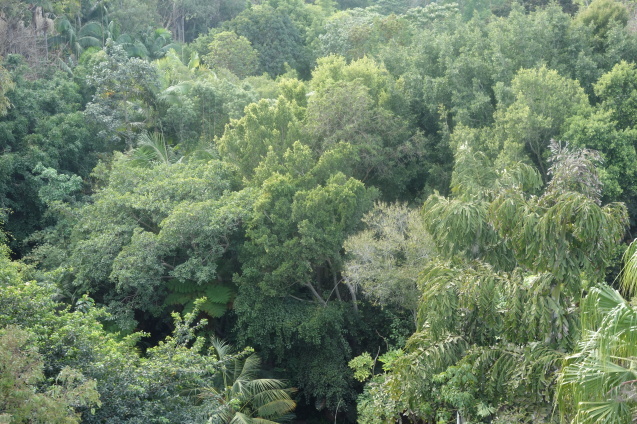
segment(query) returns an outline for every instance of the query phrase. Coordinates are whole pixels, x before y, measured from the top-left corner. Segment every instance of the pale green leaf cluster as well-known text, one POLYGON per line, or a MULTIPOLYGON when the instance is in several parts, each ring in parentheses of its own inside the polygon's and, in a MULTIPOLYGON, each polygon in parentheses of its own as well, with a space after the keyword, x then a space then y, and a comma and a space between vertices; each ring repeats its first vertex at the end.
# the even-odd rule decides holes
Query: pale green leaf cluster
POLYGON ((419 273, 436 252, 431 238, 425 229, 423 220, 417 210, 411 209, 405 205, 378 203, 373 210, 364 216, 362 220, 366 225, 367 229, 350 237, 344 242, 344 248, 349 258, 344 267, 343 274, 348 284, 355 285, 367 297, 382 305, 389 305, 408 310, 415 315, 418 308, 418 296, 417 282, 419 273))

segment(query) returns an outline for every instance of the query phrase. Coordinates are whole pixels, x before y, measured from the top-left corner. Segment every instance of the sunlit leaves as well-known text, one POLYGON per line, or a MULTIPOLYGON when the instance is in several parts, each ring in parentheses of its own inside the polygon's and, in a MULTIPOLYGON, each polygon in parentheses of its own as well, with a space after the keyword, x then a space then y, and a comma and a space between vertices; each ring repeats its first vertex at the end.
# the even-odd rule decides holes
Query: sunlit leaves
POLYGON ((223 135, 217 142, 218 147, 222 157, 234 162, 239 166, 243 175, 249 178, 259 164, 263 160, 270 149, 280 156, 297 141, 301 138, 298 105, 281 97, 273 104, 266 100, 262 100, 246 107, 245 114, 241 119, 232 122, 223 135))

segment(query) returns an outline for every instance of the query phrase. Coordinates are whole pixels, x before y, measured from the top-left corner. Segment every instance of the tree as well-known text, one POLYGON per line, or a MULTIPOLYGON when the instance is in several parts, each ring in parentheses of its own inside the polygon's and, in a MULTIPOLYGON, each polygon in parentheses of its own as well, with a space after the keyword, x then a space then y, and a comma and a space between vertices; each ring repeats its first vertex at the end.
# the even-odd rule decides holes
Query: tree
POLYGON ((243 176, 250 178, 262 161, 270 151, 274 154, 281 156, 297 141, 301 139, 300 125, 299 121, 302 111, 296 103, 288 100, 281 96, 274 104, 267 100, 262 100, 247 106, 242 118, 231 122, 221 138, 216 141, 220 153, 223 158, 238 165, 243 176))
POLYGON ((133 38, 137 38, 146 32, 150 28, 156 28, 161 25, 161 19, 158 13, 158 0, 109 0, 108 7, 108 15, 109 19, 116 22, 119 27, 122 34, 127 34, 133 38))
POLYGON ((365 56, 374 57, 385 45, 402 46, 410 43, 412 34, 410 25, 407 19, 393 15, 386 17, 379 14, 377 8, 360 9, 356 8, 336 13, 329 17, 324 26, 324 32, 318 36, 320 56, 326 56, 333 54, 342 56, 349 60, 360 59, 365 56))
MULTIPOLYGON (((560 386, 557 395, 557 403, 563 418, 575 423, 621 423, 633 420, 637 417, 637 391, 635 385, 637 377, 633 364, 635 360, 637 343, 633 329, 637 323, 637 311, 634 306, 634 302, 627 302, 618 291, 606 285, 601 285, 592 288, 582 303, 582 338, 575 352, 566 359, 559 378, 560 386)), ((625 251, 620 283, 623 292, 628 296, 634 296, 637 291, 637 278, 635 272, 637 268, 637 245, 634 241, 625 251)))
MULTIPOLYGON (((502 419, 519 414, 518 420, 534 417, 535 421, 550 419, 552 398, 556 385, 555 376, 565 352, 573 348, 579 329, 577 306, 583 289, 592 281, 601 281, 625 226, 627 213, 621 204, 599 205, 599 181, 595 174, 594 162, 587 156, 554 148, 550 186, 541 196, 529 195, 540 187, 539 174, 524 165, 499 171, 490 188, 478 190, 455 190, 456 196, 450 200, 434 194, 424 205, 424 221, 443 258, 423 268, 419 282, 422 291, 417 329, 406 344, 405 353, 392 362, 386 373, 369 388, 366 404, 372 409, 363 414, 383 420, 405 414, 415 419, 450 421, 458 416, 472 421, 502 419), (383 398, 394 409, 383 409, 383 398), (572 172, 576 163, 579 172, 572 172)), ((458 148, 454 184, 467 181, 465 174, 490 172, 485 157, 465 145, 458 148)))
POLYGON ((241 117, 246 106, 257 99, 249 86, 237 84, 227 79, 219 78, 200 64, 199 56, 195 53, 187 63, 183 63, 177 54, 171 50, 161 59, 154 62, 158 67, 162 90, 159 94, 160 121, 163 132, 185 154, 198 150, 210 149, 214 138, 222 135, 226 124, 233 118, 237 119, 241 117))
POLYGON ((163 26, 171 31, 175 39, 181 43, 190 42, 210 29, 218 27, 222 22, 230 20, 245 9, 248 3, 247 2, 231 0, 213 0, 204 2, 197 0, 158 0, 158 10, 163 20, 163 26))
POLYGON ((216 34, 213 38, 212 42, 208 46, 210 53, 203 57, 204 61, 213 68, 223 68, 228 70, 241 79, 256 73, 258 62, 258 52, 252 46, 249 40, 242 36, 238 36, 233 32, 225 31, 216 34))
POLYGON ((626 26, 628 19, 628 12, 625 6, 621 3, 611 0, 595 0, 578 14, 576 19, 585 25, 592 27, 595 36, 602 40, 606 37, 611 27, 614 25, 626 26))
POLYGON ((94 58, 94 65, 88 80, 96 90, 91 102, 87 104, 84 112, 88 118, 101 127, 98 136, 111 145, 121 148, 125 146, 130 147, 138 130, 150 127, 155 124, 153 119, 157 106, 157 101, 156 97, 159 85, 156 67, 138 58, 129 58, 122 46, 114 44, 111 39, 102 54, 94 58))
POLYGON ((63 49, 68 48, 75 57, 77 59, 86 48, 93 47, 101 48, 103 44, 104 31, 100 23, 94 21, 88 22, 79 29, 75 27, 73 22, 66 17, 61 17, 56 20, 56 30, 57 34, 52 37, 48 40, 48 44, 52 49, 58 48, 63 49))
POLYGON ((46 392, 36 390, 45 378, 43 370, 44 365, 40 354, 28 342, 30 334, 18 327, 10 326, 0 330, 0 412, 0 422, 15 423, 48 422, 54 424, 70 424, 79 423, 81 414, 75 412, 75 408, 99 407, 100 403, 95 380, 86 380, 82 374, 68 367, 63 369, 55 380, 56 384, 49 386, 46 392))
POLYGON ((584 114, 571 118, 564 138, 575 145, 598 150, 602 154, 603 166, 602 178, 604 182, 604 195, 606 200, 620 200, 625 202, 632 220, 636 206, 635 195, 637 190, 633 168, 630 164, 634 162, 636 153, 634 144, 635 130, 634 126, 635 118, 634 104, 636 100, 635 87, 631 81, 635 74, 634 66, 621 61, 609 72, 603 75, 594 86, 594 90, 600 101, 592 114, 584 114))
POLYGON ((565 131, 568 118, 577 115, 586 116, 589 107, 588 99, 582 89, 576 81, 562 77, 555 71, 543 67, 538 69, 520 70, 512 82, 511 90, 515 100, 509 105, 501 105, 496 114, 495 121, 496 131, 501 141, 501 160, 523 160, 527 154, 545 179, 548 167, 546 163, 550 139, 559 139, 565 131))
MULTIPOLYGON (((233 290, 229 280, 233 268, 224 270, 230 275, 217 273, 222 266, 222 258, 226 253, 232 258, 233 235, 251 207, 251 191, 236 192, 237 184, 232 167, 216 161, 193 161, 139 166, 134 153, 132 160, 121 155, 115 160, 105 187, 93 196, 93 202, 78 210, 70 234, 62 234, 58 243, 70 243, 68 251, 60 264, 63 278, 60 283, 67 295, 75 299, 82 293, 90 292, 99 303, 108 305, 121 329, 132 330, 136 325, 133 315, 139 310, 156 318, 165 316, 174 306, 177 294, 215 289, 201 309, 217 317, 224 314, 233 290), (173 298, 166 297, 175 292, 173 298)), ((182 296, 183 305, 195 299, 182 296)))
POLYGON ((52 30, 53 26, 53 22, 44 15, 43 2, 39 2, 36 4, 22 0, 9 0, 3 2, 0 6, 0 55, 15 54, 19 54, 25 57, 33 64, 40 62, 46 57, 46 53, 45 46, 39 43, 40 36, 52 30))
POLYGON ((594 87, 595 93, 601 100, 601 109, 609 113, 612 120, 616 122, 619 129, 632 129, 637 123, 637 86, 634 81, 637 74, 637 68, 632 64, 622 61, 614 66, 611 71, 603 75, 597 82, 594 87))
POLYGON ((266 378, 257 378, 260 372, 261 364, 259 357, 254 353, 245 352, 241 355, 234 354, 232 347, 218 339, 213 339, 211 343, 220 361, 230 362, 228 367, 221 370, 215 385, 202 388, 201 397, 220 398, 224 406, 217 411, 215 415, 209 418, 209 422, 227 424, 274 423, 288 420, 292 417, 291 412, 296 408, 296 403, 290 396, 295 390, 287 387, 284 381, 266 378))
POLYGON ((56 300, 58 291, 48 280, 49 275, 37 273, 44 280, 38 281, 28 280, 34 269, 8 259, 6 247, 2 247, 0 259, 0 379, 0 421, 70 423, 79 422, 79 413, 85 423, 112 422, 116 423, 181 422, 202 422, 222 406, 216 399, 202 399, 197 396, 199 388, 211 385, 219 369, 229 366, 204 350, 205 340, 194 336, 207 322, 195 322, 197 310, 183 316, 173 315, 173 333, 146 351, 142 358, 136 345, 145 334, 137 333, 126 337, 105 330, 103 323, 109 325, 110 317, 87 296, 83 296, 71 307, 56 300))
POLYGON ((303 75, 308 75, 310 66, 304 41, 298 27, 284 12, 274 8, 268 4, 254 6, 243 11, 233 19, 223 24, 224 30, 232 31, 248 40, 259 54, 259 73, 266 72, 274 77, 285 72, 285 63, 303 75))
POLYGON ((637 189, 635 180, 636 176, 630 164, 637 160, 634 144, 635 131, 633 128, 623 129, 618 128, 617 122, 613 120, 611 111, 600 110, 588 116, 576 116, 571 121, 568 130, 563 137, 577 147, 596 149, 602 155, 600 165, 602 171, 601 176, 604 188, 604 199, 611 201, 623 201, 628 208, 630 217, 634 216, 634 211, 637 206, 635 202, 635 194, 637 189))
POLYGON ((313 148, 321 153, 340 142, 348 143, 355 150, 357 158, 354 164, 354 177, 379 188, 385 196, 398 197, 420 177, 426 139, 410 125, 406 102, 403 94, 385 68, 366 57, 346 65, 345 58, 335 56, 319 59, 319 64, 314 71, 310 86, 313 94, 309 97, 304 126, 313 148))
MULTIPOLYGON (((240 250, 241 272, 234 277, 239 290, 233 307, 237 316, 236 330, 239 343, 256 347, 266 360, 285 366, 293 383, 305 396, 306 400, 314 399, 320 407, 333 410, 353 400, 353 381, 342 376, 350 375, 346 364, 351 358, 351 351, 366 340, 348 336, 354 329, 364 325, 368 310, 359 304, 354 286, 342 283, 340 274, 343 261, 342 243, 347 236, 355 231, 362 216, 370 207, 376 191, 365 187, 361 182, 342 173, 351 159, 346 145, 337 146, 317 159, 309 147, 297 142, 281 156, 272 149, 257 169, 252 183, 259 187, 250 218, 245 221, 245 241, 240 250)), ((369 339, 378 340, 373 332, 369 339)))
POLYGON ((363 295, 384 306, 404 309, 412 313, 415 323, 417 314, 419 293, 417 285, 418 275, 427 262, 435 256, 435 250, 431 238, 425 229, 420 214, 404 205, 378 203, 371 212, 367 213, 362 219, 367 229, 350 237, 345 241, 344 246, 348 259, 344 266, 343 275, 347 283, 361 289, 363 295))
POLYGON ((81 87, 66 74, 52 69, 46 78, 32 79, 26 61, 13 54, 5 64, 11 74, 15 88, 6 94, 12 105, 0 119, 0 143, 3 153, 0 158, 0 204, 4 212, 3 227, 9 235, 9 243, 16 256, 26 255, 30 247, 27 238, 35 231, 43 229, 48 223, 44 217, 45 207, 38 194, 43 184, 34 171, 39 164, 46 168, 53 168, 61 174, 87 177, 106 146, 101 146, 91 135, 93 129, 80 110, 83 106, 81 87))

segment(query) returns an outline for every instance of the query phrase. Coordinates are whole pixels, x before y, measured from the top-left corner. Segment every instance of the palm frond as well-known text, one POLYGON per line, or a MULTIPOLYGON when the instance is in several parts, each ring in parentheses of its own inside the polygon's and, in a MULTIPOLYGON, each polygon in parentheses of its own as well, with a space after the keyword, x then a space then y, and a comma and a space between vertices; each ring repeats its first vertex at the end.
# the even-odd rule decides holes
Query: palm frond
POLYGON ((213 336, 210 341, 212 346, 220 360, 222 360, 234 353, 234 349, 228 343, 223 340, 213 336))
POLYGON ((624 290, 628 297, 634 296, 637 291, 637 241, 633 241, 623 255, 624 267, 621 273, 621 277, 620 281, 622 289, 624 290))
POLYGON ((261 364, 261 360, 256 354, 252 354, 246 358, 242 361, 241 371, 236 376, 236 380, 242 383, 251 381, 256 379, 260 371, 261 364))
MULTIPOLYGON (((278 398, 265 403, 258 407, 256 411, 256 415, 261 418, 269 418, 276 419, 279 417, 283 416, 292 411, 296 408, 296 402, 290 398, 286 399, 278 398)), ((284 393, 279 394, 281 397, 284 393)))
POLYGON ((273 423, 280 419, 288 419, 297 404, 290 396, 296 389, 287 388, 287 384, 283 381, 274 379, 261 379, 257 378, 260 368, 260 360, 256 354, 250 355, 244 359, 230 357, 234 352, 231 346, 219 339, 211 338, 211 345, 221 360, 229 358, 233 361, 231 368, 222 368, 218 387, 202 389, 202 392, 212 395, 221 396, 228 407, 228 414, 217 412, 208 422, 232 424, 261 423, 259 424, 273 423))
POLYGON ((577 424, 592 423, 606 423, 610 424, 630 422, 636 417, 637 401, 637 310, 622 299, 618 292, 608 287, 595 287, 582 304, 583 312, 583 338, 576 353, 566 358, 565 365, 560 375, 557 397, 557 403, 563 416, 573 416, 573 422, 577 424))
POLYGON ((151 135, 145 131, 138 136, 137 143, 137 147, 131 154, 131 159, 136 166, 147 167, 151 167, 158 164, 170 164, 178 161, 174 152, 167 143, 162 134, 158 133, 155 133, 151 135))
POLYGON ((247 415, 237 411, 234 415, 229 423, 230 424, 252 424, 253 420, 250 416, 247 415))

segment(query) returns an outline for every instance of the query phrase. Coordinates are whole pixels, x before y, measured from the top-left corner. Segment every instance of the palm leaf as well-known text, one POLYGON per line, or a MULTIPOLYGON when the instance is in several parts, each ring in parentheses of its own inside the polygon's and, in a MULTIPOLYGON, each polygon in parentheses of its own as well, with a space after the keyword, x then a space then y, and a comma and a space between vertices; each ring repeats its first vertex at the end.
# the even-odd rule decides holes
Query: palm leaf
POLYGON ((623 258, 624 264, 624 268, 622 269, 620 282, 622 288, 626 293, 630 297, 637 293, 637 242, 633 241, 625 252, 623 258))
POLYGON ((224 359, 228 356, 234 353, 234 349, 228 343, 223 340, 216 337, 212 337, 210 341, 212 346, 220 360, 224 359))
POLYGON ((252 419, 251 417, 247 415, 237 411, 232 418, 229 424, 252 424, 252 419))
POLYGON ((82 26, 78 32, 78 37, 91 37, 100 39, 104 36, 102 25, 97 22, 89 22, 82 26))
MULTIPOLYGON (((210 395, 222 396, 229 408, 225 413, 219 412, 209 419, 209 422, 222 422, 230 424, 243 424, 247 423, 262 424, 272 424, 281 419, 289 419, 291 411, 297 406, 290 396, 295 390, 286 387, 286 383, 280 380, 272 379, 261 379, 257 378, 260 368, 260 360, 255 353, 242 360, 237 357, 233 357, 234 367, 222 369, 218 387, 201 389, 202 391, 210 395)), ((211 344, 221 361, 234 353, 232 347, 220 339, 212 338, 211 344)))
MULTIPOLYGON (((270 401, 258 407, 256 413, 257 416, 263 418, 271 418, 275 419, 279 417, 283 416, 290 412, 294 410, 296 406, 296 402, 291 399, 292 398, 284 399, 279 398, 270 401)), ((279 397, 284 395, 286 392, 281 391, 277 394, 279 397)), ((253 400, 255 404, 258 402, 256 398, 253 400)))

